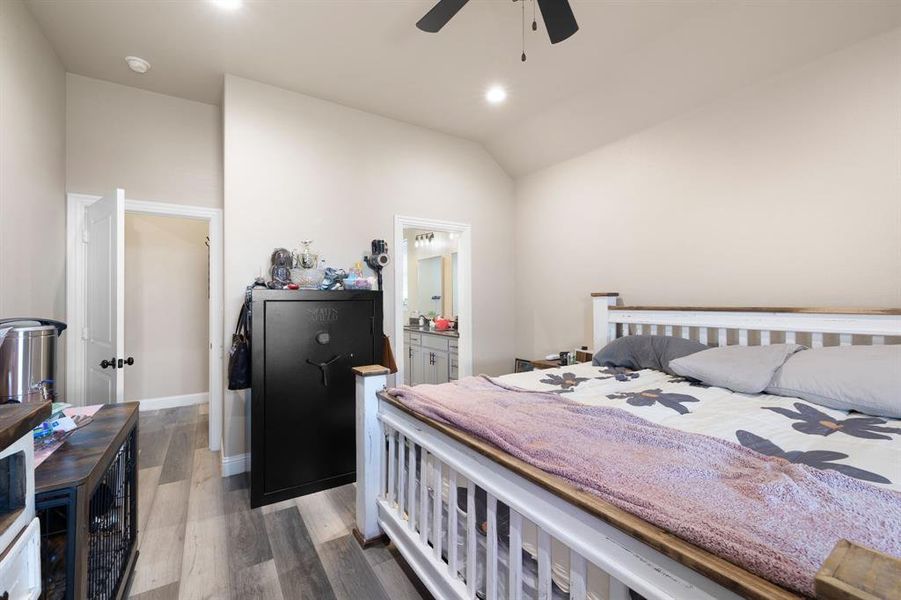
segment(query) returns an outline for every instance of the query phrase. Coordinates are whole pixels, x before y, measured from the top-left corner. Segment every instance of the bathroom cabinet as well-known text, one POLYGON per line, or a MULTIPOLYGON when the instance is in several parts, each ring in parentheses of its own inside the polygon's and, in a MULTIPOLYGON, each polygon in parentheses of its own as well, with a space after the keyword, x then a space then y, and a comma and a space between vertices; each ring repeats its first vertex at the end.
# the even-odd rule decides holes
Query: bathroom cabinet
POLYGON ((404 336, 405 356, 404 382, 408 385, 448 383, 448 381, 457 379, 458 373, 458 338, 455 332, 440 332, 417 328, 406 328, 404 336))

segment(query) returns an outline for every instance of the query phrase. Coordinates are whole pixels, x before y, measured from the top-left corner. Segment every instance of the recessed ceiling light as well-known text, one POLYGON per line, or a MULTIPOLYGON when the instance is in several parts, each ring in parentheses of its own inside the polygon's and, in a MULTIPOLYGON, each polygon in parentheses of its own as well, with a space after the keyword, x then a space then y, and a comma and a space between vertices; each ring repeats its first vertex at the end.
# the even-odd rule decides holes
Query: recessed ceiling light
POLYGON ((241 7, 243 0, 211 0, 213 4, 225 10, 235 10, 241 7))
POLYGON ((135 56, 126 56, 125 60, 129 68, 136 73, 143 74, 150 70, 151 66, 149 62, 139 57, 135 56))
POLYGON ((494 85, 487 90, 485 94, 485 98, 489 103, 494 104, 499 104, 505 101, 507 94, 506 90, 502 86, 498 85, 494 85))

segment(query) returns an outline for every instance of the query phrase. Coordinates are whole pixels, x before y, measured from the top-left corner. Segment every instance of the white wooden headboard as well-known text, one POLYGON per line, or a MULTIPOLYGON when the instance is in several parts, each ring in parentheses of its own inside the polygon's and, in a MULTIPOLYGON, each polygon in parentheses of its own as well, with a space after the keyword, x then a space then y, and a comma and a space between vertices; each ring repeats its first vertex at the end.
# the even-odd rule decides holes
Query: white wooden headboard
POLYGON ((863 344, 885 344, 886 338, 901 336, 901 308, 810 308, 788 307, 694 307, 618 306, 619 294, 610 292, 592 293, 593 309, 593 342, 595 352, 614 339, 628 335, 654 334, 675 335, 713 345, 767 345, 772 343, 795 342, 811 346, 863 344))

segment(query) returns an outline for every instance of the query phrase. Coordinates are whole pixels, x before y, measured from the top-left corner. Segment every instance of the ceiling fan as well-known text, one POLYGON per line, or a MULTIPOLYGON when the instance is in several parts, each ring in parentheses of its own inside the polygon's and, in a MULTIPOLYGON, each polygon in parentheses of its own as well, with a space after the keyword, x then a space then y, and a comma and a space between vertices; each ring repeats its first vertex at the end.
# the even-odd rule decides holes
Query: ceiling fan
MULTIPOLYGON (((578 26, 568 0, 536 0, 544 21, 551 43, 555 44, 568 38, 578 31, 578 26)), ((469 0, 439 0, 437 4, 423 17, 415 25, 424 32, 436 33, 442 29, 450 20, 469 0)))

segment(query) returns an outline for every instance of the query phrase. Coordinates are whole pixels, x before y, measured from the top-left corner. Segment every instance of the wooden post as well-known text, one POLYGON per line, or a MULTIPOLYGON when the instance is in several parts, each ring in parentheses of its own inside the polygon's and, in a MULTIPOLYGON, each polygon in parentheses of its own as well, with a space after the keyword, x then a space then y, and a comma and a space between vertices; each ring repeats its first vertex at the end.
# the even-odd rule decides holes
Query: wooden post
POLYGON ((379 400, 377 393, 385 388, 388 369, 379 365, 354 367, 353 371, 356 376, 356 473, 357 481, 356 504, 356 526, 353 531, 354 536, 361 545, 365 547, 383 539, 384 535, 378 521, 378 509, 377 502, 381 492, 382 468, 385 455, 385 437, 382 425, 378 418, 379 400))
POLYGON ((596 353, 608 343, 612 340, 609 335, 609 307, 616 305, 619 295, 617 292, 593 292, 591 295, 593 307, 593 344, 592 353, 596 353))
POLYGON ((843 540, 839 540, 817 574, 815 580, 816 598, 824 600, 869 600, 881 598, 901 598, 901 559, 843 540))

